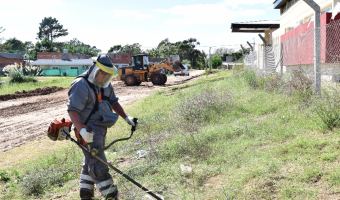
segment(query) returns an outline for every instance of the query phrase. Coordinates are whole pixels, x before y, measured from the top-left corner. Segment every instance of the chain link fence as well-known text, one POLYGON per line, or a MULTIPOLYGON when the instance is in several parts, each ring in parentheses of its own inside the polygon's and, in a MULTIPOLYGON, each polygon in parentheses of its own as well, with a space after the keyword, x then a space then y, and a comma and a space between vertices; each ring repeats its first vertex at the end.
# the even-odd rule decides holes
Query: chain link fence
MULTIPOLYGON (((295 29, 295 30, 281 36, 281 43, 272 44, 265 46, 262 44, 255 44, 253 49, 248 54, 244 54, 244 66, 253 68, 266 74, 277 73, 290 73, 296 70, 302 69, 308 74, 314 77, 314 36, 315 30, 312 24, 307 23, 295 29)), ((321 56, 321 79, 324 81, 340 81, 340 20, 336 20, 324 25, 319 28, 320 40, 316 43, 320 46, 321 56)))

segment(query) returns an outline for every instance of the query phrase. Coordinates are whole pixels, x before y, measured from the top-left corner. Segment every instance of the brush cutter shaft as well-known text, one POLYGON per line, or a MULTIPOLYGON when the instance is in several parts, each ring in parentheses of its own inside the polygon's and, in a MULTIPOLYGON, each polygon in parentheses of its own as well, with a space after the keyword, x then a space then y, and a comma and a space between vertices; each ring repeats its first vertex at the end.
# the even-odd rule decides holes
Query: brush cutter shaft
POLYGON ((148 189, 144 187, 133 179, 127 175, 125 174, 121 171, 113 166, 109 163, 108 163, 101 159, 96 156, 93 157, 97 158, 100 161, 105 164, 109 167, 114 170, 121 175, 137 186, 146 192, 153 197, 158 200, 162 200, 162 199, 150 191, 148 189))
MULTIPOLYGON (((116 168, 114 166, 98 157, 97 156, 99 152, 97 150, 93 151, 91 149, 91 144, 88 144, 88 148, 85 147, 75 140, 67 133, 66 133, 68 138, 73 142, 75 143, 84 150, 90 155, 94 157, 109 167, 114 170, 121 175, 140 188, 153 197, 158 200, 162 200, 162 199, 143 186, 127 175, 123 173, 123 172, 116 168)), ((100 152, 101 152, 108 148, 115 143, 119 141, 127 140, 131 138, 133 134, 133 133, 136 129, 136 126, 138 122, 138 119, 136 118, 133 119, 135 126, 132 126, 130 136, 127 138, 118 139, 114 141, 106 147, 100 150, 100 152)), ((91 126, 87 126, 87 131, 90 132, 92 131, 92 127, 91 126)))

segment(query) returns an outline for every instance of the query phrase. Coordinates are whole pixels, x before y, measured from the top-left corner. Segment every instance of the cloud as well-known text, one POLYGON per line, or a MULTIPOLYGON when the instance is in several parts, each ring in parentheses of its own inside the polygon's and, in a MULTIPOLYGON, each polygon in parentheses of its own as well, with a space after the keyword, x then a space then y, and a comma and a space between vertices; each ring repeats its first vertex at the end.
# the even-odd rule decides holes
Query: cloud
POLYGON ((1 8, 12 7, 19 8, 17 7, 24 8, 36 8, 49 7, 64 6, 65 4, 63 1, 59 0, 53 0, 53 2, 48 2, 45 0, 9 0, 0 0, 1 8))
POLYGON ((152 18, 153 15, 149 14, 139 14, 135 15, 135 18, 138 19, 148 19, 152 18))
POLYGON ((165 13, 169 13, 169 10, 160 9, 156 9, 152 11, 155 11, 153 12, 165 13))
POLYGON ((228 6, 232 6, 234 7, 240 5, 248 5, 265 4, 273 4, 273 1, 267 0, 225 0, 224 3, 225 4, 228 6))
POLYGON ((128 10, 113 10, 113 16, 116 17, 133 17, 137 19, 148 19, 152 18, 153 15, 149 14, 143 14, 138 11, 128 10))
POLYGON ((168 10, 164 10, 158 9, 153 11, 163 13, 169 13, 173 15, 179 17, 168 19, 165 23, 173 25, 196 24, 223 24, 230 23, 230 20, 238 16, 253 16, 264 15, 266 11, 253 9, 249 10, 235 10, 229 9, 227 5, 223 3, 217 3, 215 4, 200 4, 184 6, 176 6, 168 10))
POLYGON ((263 10, 249 9, 251 10, 244 10, 238 11, 238 15, 250 17, 252 16, 256 16, 265 15, 266 12, 263 10))

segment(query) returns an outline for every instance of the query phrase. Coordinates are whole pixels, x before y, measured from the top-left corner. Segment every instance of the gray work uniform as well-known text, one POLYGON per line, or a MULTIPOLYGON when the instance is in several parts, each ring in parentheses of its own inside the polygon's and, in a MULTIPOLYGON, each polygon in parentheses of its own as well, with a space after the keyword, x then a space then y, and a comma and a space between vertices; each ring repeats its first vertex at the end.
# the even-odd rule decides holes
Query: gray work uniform
MULTIPOLYGON (((84 150, 84 161, 82 166, 82 170, 80 178, 80 190, 85 190, 93 193, 94 189, 94 183, 97 187, 101 192, 104 197, 105 196, 111 193, 117 192, 116 186, 113 186, 113 181, 109 171, 108 167, 96 158, 91 158, 84 150)), ((99 104, 98 109, 91 117, 87 124, 92 126, 94 134, 92 148, 102 148, 105 144, 105 139, 107 128, 112 127, 117 121, 119 116, 114 112, 113 114, 112 105, 118 102, 118 98, 115 95, 111 82, 108 87, 104 88, 104 96, 109 97, 108 100, 104 100, 99 104)), ((96 100, 94 92, 87 82, 84 78, 77 78, 72 83, 68 93, 68 111, 76 111, 80 118, 82 125, 84 123, 94 107, 96 100)), ((101 152, 98 157, 106 161, 105 152, 101 152)), ((96 94, 99 94, 101 88, 95 87, 96 94)))

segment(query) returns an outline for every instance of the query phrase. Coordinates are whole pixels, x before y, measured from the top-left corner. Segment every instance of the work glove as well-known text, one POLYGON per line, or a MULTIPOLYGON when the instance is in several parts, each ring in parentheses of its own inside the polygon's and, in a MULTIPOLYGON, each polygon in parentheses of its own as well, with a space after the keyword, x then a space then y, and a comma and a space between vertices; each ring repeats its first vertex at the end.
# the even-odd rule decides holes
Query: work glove
POLYGON ((135 123, 133 121, 133 117, 128 116, 127 115, 125 119, 128 124, 132 126, 135 126, 135 123))
POLYGON ((82 128, 79 132, 79 133, 85 141, 87 143, 92 143, 93 141, 93 137, 94 133, 90 132, 89 132, 84 128, 82 128))

